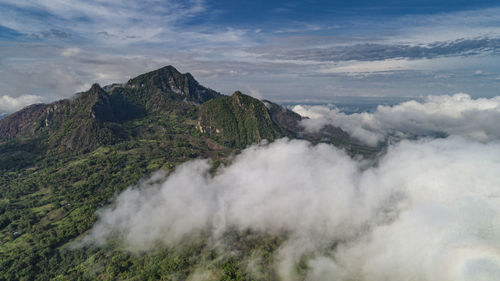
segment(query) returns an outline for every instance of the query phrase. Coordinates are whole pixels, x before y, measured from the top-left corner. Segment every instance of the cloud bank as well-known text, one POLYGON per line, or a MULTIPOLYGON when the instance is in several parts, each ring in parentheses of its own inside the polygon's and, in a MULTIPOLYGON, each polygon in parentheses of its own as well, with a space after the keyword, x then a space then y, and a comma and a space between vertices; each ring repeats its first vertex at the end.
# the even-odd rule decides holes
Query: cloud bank
POLYGON ((428 96, 423 102, 409 101, 393 106, 379 106, 375 112, 371 113, 366 112, 347 115, 335 107, 321 106, 307 106, 299 105, 292 109, 300 115, 310 117, 301 123, 307 130, 316 131, 328 124, 340 127, 354 137, 370 145, 374 145, 392 139, 401 139, 428 136, 446 136, 451 135, 460 136, 483 142, 494 140, 500 140, 500 101, 500 97, 472 99, 468 94, 454 94, 456 95, 428 96))
POLYGON ((500 180, 498 176, 500 144, 496 142, 484 143, 458 137, 441 139, 414 141, 403 141, 390 147, 374 166, 360 160, 354 160, 335 147, 323 144, 314 146, 304 141, 282 139, 273 143, 252 146, 234 158, 231 164, 222 168, 212 177, 209 172, 210 164, 207 160, 198 160, 182 165, 168 177, 159 173, 120 194, 113 205, 100 211, 98 221, 87 239, 103 245, 110 238, 117 238, 131 251, 144 251, 159 244, 174 245, 182 239, 207 231, 216 239, 223 239, 223 233, 229 229, 253 230, 271 234, 287 234, 287 240, 276 253, 276 269, 283 280, 297 280, 294 268, 302 255, 309 256, 306 280, 359 280, 363 281, 402 280, 498 280, 500 276, 500 180))

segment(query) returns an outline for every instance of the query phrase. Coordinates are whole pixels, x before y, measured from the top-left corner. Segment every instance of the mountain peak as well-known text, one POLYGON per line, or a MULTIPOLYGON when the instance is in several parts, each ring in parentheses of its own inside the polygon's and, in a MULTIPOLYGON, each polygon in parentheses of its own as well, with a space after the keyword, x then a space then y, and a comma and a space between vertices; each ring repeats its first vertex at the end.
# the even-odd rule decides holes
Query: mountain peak
POLYGON ((180 73, 177 69, 170 65, 158 69, 144 74, 143 74, 131 79, 126 83, 125 87, 139 91, 143 97, 145 96, 155 100, 179 100, 199 104, 203 103, 211 99, 216 98, 221 96, 221 94, 208 88, 201 86, 190 73, 180 73))
POLYGON ((90 91, 101 91, 102 89, 98 83, 95 83, 91 86, 90 91))
POLYGON ((239 91, 235 91, 232 96, 235 97, 239 97, 245 94, 242 93, 242 92, 238 90, 239 91))
POLYGON ((103 88, 102 89, 98 83, 94 83, 90 88, 89 90, 83 92, 77 93, 75 97, 75 101, 79 104, 90 104, 91 107, 94 103, 95 103, 104 98, 108 98, 108 94, 103 88))
POLYGON ((177 73, 181 74, 180 73, 175 67, 171 65, 166 65, 168 66, 165 66, 157 70, 158 71, 168 71, 177 73))
POLYGON ((198 122, 198 127, 201 132, 210 135, 220 142, 228 146, 242 148, 265 139, 272 141, 273 140, 288 135, 285 131, 273 122, 263 102, 250 96, 244 94, 237 90, 233 95, 215 99, 203 104, 200 108, 200 112, 198 122))

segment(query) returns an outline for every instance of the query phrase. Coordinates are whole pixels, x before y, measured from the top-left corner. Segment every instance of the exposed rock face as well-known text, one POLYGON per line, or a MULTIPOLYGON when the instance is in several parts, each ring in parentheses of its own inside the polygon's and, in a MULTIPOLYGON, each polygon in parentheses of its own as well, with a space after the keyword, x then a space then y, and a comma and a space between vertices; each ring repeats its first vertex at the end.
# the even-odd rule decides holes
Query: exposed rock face
MULTIPOLYGON (((223 95, 202 86, 188 73, 182 74, 170 65, 162 68, 139 76, 128 81, 125 85, 119 84, 114 84, 101 88, 98 84, 94 84, 88 91, 76 94, 75 98, 71 100, 63 100, 48 104, 40 104, 29 106, 0 120, 0 140, 7 140, 22 137, 33 137, 40 134, 64 129, 71 135, 79 136, 82 131, 82 140, 84 132, 88 133, 98 131, 103 122, 120 122, 144 116, 149 112, 168 110, 177 106, 174 102, 185 102, 198 104, 223 95)), ((77 144, 71 140, 62 143, 77 144)))
MULTIPOLYGON (((134 134, 140 134, 145 130, 165 131, 153 118, 163 118, 167 120, 173 115, 189 121, 194 130, 196 122, 199 131, 222 145, 234 148, 243 148, 248 145, 259 142, 265 139, 271 141, 285 136, 306 139, 316 142, 328 142, 342 145, 354 143, 347 134, 339 128, 329 126, 317 134, 308 133, 300 126, 301 116, 283 107, 269 101, 261 101, 236 91, 232 96, 225 96, 202 86, 188 73, 182 74, 170 65, 129 80, 125 85, 115 84, 102 88, 95 83, 88 91, 76 94, 74 99, 61 100, 50 104, 38 104, 29 106, 0 120, 0 142, 21 138, 30 138, 43 145, 50 148, 77 150, 84 148, 92 149, 100 145, 114 143, 123 138, 130 138, 131 130, 125 128, 128 120, 135 120, 139 123, 147 119, 147 126, 132 129, 134 134)), ((164 123, 174 128, 179 120, 172 120, 164 123)))
POLYGON ((90 108, 91 116, 94 119, 101 122, 108 121, 116 121, 113 112, 113 107, 111 103, 109 95, 97 84, 94 84, 91 88, 88 93, 90 101, 92 105, 90 108))
POLYGON ((8 116, 0 121, 0 138, 7 139, 11 139, 36 129, 42 117, 46 113, 48 105, 44 104, 35 104, 27 107, 8 116))
POLYGON ((211 99, 221 97, 221 94, 208 88, 201 86, 193 77, 190 73, 183 74, 178 71, 172 66, 167 66, 160 69, 147 73, 141 75, 128 81, 125 86, 126 89, 133 89, 141 97, 146 97, 147 99, 144 105, 149 109, 153 110, 157 110, 169 100, 177 100, 189 102, 196 104, 201 104, 211 99))
POLYGON ((273 122, 274 122, 284 129, 289 133, 295 136, 299 132, 304 129, 298 123, 303 119, 300 115, 286 108, 274 103, 267 100, 263 100, 263 102, 267 108, 273 122))
POLYGON ((109 137, 111 133, 100 125, 104 122, 109 122, 116 121, 113 112, 113 107, 110 101, 110 97, 98 84, 94 84, 87 92, 78 93, 74 100, 63 100, 48 104, 38 104, 29 106, 15 113, 0 121, 0 139, 8 140, 23 137, 48 138, 58 143, 54 145, 71 149, 77 149, 88 146, 93 147, 97 145, 109 137))
POLYGON ((129 80, 125 85, 119 84, 114 84, 101 88, 98 84, 94 84, 88 91, 76 94, 73 99, 63 100, 48 104, 38 104, 27 107, 5 118, 0 121, 0 141, 10 140, 22 137, 39 138, 54 146, 71 149, 90 148, 103 144, 115 141, 117 137, 111 128, 120 128, 119 124, 128 120, 143 117, 153 112, 167 111, 188 105, 192 107, 223 95, 202 86, 188 73, 182 74, 170 65, 129 80))

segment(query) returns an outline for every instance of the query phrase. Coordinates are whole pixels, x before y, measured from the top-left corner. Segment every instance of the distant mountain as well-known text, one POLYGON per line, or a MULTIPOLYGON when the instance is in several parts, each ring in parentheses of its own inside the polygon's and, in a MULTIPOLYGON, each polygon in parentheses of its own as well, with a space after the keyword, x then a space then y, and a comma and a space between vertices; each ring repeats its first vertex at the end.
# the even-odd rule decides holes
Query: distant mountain
POLYGON ((9 114, 4 114, 0 113, 0 119, 6 118, 5 117, 9 114))
MULTIPOLYGON (((307 133, 300 126, 301 116, 275 103, 257 100, 238 91, 228 97, 200 85, 189 73, 181 74, 172 65, 132 78, 126 83, 101 87, 96 83, 87 91, 76 94, 73 98, 46 104, 31 105, 0 120, 0 280, 120 280, 125 279, 144 280, 155 279, 184 280, 195 271, 199 256, 209 260, 219 273, 229 277, 225 280, 235 279, 242 265, 238 259, 218 258, 215 252, 194 245, 173 251, 161 249, 151 255, 133 256, 119 248, 100 249, 96 247, 68 250, 70 243, 84 236, 96 221, 95 210, 108 204, 113 196, 159 169, 171 171, 178 165, 195 158, 211 158, 214 169, 232 154, 247 146, 265 139, 269 141, 284 137, 305 139, 315 142, 327 142, 344 147, 352 154, 371 155, 375 149, 359 145, 339 128, 328 127, 316 134, 307 133)), ((255 249, 264 249, 270 258, 278 240, 234 234, 235 245, 241 245, 241 253, 250 257, 255 249)), ((272 275, 272 259, 266 259, 263 270, 272 275)))

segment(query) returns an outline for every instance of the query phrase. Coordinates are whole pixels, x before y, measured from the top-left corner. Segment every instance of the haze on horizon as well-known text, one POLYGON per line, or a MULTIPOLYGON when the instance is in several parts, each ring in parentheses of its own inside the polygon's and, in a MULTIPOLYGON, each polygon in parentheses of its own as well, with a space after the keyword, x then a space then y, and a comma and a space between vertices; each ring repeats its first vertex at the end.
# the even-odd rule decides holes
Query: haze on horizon
POLYGON ((200 0, 184 1, 66 1, 0 0, 0 112, 12 112, 30 103, 53 101, 87 89, 95 82, 105 85, 116 82, 125 82, 128 78, 170 64, 185 72, 190 72, 202 84, 228 95, 238 89, 251 95, 281 102, 327 102, 338 96, 361 96, 410 97, 444 94, 466 93, 474 98, 497 96, 500 83, 499 57, 500 39, 500 8, 496 1, 376 1, 256 1, 246 2, 200 0))

